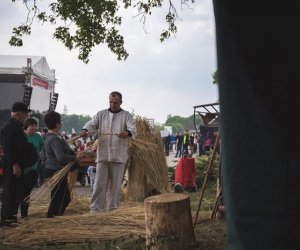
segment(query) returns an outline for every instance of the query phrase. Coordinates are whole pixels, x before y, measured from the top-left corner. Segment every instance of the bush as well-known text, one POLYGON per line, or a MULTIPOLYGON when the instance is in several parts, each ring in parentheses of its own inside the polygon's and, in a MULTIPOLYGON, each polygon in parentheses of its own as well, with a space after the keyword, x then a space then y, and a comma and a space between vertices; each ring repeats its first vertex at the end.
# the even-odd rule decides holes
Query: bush
MULTIPOLYGON (((203 156, 197 156, 195 160, 196 160, 196 182, 198 189, 202 187, 204 181, 205 175, 205 173, 208 167, 209 161, 209 156, 205 155, 201 155, 203 156)), ((209 175, 208 183, 206 184, 210 185, 216 183, 218 175, 219 164, 219 160, 217 159, 215 159, 213 163, 213 165, 209 175)))

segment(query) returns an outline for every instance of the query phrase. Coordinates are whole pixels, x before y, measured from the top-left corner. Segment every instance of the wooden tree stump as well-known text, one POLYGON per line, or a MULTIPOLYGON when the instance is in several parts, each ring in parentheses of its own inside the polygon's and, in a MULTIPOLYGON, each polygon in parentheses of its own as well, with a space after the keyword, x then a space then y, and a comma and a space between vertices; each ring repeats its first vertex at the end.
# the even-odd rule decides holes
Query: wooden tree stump
POLYGON ((191 246, 195 241, 194 230, 192 220, 190 202, 189 196, 187 194, 171 193, 158 195, 147 198, 144 202, 145 210, 146 243, 149 248, 153 250, 167 250, 171 249, 173 250, 192 249, 191 246))

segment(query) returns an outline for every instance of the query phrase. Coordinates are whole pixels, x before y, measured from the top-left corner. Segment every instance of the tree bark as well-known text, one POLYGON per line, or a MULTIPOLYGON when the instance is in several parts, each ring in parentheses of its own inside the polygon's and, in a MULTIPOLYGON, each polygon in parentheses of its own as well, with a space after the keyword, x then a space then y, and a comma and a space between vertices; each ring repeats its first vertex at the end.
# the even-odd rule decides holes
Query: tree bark
POLYGON ((192 249, 192 246, 195 242, 194 230, 192 220, 191 213, 190 200, 188 194, 169 193, 150 197, 144 200, 145 212, 146 242, 147 246, 152 250, 165 250, 172 249, 177 250, 188 249, 192 249))

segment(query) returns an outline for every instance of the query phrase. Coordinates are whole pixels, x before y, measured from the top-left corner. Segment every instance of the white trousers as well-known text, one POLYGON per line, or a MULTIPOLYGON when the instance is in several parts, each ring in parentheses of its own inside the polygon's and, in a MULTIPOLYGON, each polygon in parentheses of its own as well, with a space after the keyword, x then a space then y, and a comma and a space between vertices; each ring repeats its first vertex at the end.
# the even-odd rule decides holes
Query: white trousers
POLYGON ((105 211, 106 198, 107 196, 107 209, 109 210, 114 209, 119 207, 120 199, 120 191, 123 178, 124 174, 125 164, 121 163, 103 162, 98 162, 96 168, 95 183, 94 183, 90 209, 91 209, 91 212, 98 212, 105 211))

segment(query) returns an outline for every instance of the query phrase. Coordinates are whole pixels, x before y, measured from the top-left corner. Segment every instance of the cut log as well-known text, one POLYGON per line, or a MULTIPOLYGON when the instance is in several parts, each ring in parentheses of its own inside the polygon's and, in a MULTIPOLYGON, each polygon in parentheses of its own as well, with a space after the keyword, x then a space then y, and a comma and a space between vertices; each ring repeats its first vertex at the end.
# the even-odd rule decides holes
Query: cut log
POLYGON ((152 250, 185 249, 192 249, 192 246, 195 242, 194 230, 192 220, 191 213, 190 200, 188 194, 170 193, 158 195, 147 198, 144 202, 145 210, 146 243, 148 247, 152 250))

